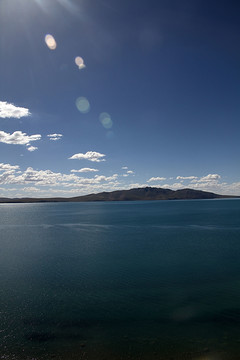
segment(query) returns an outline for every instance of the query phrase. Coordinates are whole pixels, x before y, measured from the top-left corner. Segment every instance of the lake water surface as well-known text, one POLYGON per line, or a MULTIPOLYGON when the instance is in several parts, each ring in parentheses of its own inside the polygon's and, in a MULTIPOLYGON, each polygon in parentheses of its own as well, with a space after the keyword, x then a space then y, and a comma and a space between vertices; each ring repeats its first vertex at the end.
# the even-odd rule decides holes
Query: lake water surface
POLYGON ((27 359, 92 360, 119 360, 136 359, 143 360, 176 359, 219 360, 240 359, 240 200, 193 200, 189 201, 164 201, 130 202, 20 204, 0 204, 0 359, 19 360, 27 359))

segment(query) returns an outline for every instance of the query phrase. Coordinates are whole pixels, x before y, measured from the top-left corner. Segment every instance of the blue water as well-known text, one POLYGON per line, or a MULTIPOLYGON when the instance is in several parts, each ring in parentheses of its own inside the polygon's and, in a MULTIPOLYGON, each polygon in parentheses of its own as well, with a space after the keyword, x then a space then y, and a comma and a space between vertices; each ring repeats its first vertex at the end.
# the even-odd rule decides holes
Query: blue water
POLYGON ((190 201, 177 201, 23 204, 0 204, 0 359, 32 359, 36 360, 45 359, 73 360, 178 359, 215 360, 240 359, 240 200, 194 200, 190 201))

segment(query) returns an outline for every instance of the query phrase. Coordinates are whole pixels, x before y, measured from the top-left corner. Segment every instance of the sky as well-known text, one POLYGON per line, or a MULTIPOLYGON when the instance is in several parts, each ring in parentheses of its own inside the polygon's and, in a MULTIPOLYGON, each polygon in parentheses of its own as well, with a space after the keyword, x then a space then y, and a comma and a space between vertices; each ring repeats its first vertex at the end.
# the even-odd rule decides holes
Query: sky
POLYGON ((240 24, 239 20, 240 2, 228 0, 0 0, 0 197, 30 197, 75 196, 93 193, 146 186, 176 189, 189 188, 219 193, 240 195, 240 24))

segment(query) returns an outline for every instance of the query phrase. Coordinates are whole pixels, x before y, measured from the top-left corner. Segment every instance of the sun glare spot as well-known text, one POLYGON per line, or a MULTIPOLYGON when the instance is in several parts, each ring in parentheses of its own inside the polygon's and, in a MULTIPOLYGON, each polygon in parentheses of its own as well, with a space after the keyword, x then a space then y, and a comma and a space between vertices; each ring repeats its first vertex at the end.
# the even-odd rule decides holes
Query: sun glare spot
POLYGON ((45 37, 45 42, 49 49, 51 50, 55 50, 57 46, 57 44, 53 36, 49 34, 48 33, 45 37))
POLYGON ((80 97, 78 98, 77 98, 76 102, 76 106, 78 110, 82 113, 88 113, 90 110, 90 105, 88 100, 86 100, 88 99, 84 97, 80 97))
POLYGON ((100 114, 99 119, 102 124, 104 128, 109 129, 111 128, 113 124, 111 118, 111 117, 108 113, 104 112, 100 114))
POLYGON ((75 59, 75 63, 78 67, 80 70, 85 68, 87 66, 85 66, 83 58, 79 56, 78 55, 75 59))

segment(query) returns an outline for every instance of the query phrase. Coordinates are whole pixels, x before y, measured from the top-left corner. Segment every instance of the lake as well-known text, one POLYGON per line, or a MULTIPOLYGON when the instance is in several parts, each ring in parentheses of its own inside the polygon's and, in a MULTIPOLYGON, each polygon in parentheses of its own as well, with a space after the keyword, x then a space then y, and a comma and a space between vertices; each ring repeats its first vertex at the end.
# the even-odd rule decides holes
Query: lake
POLYGON ((240 199, 209 200, 77 203, 0 204, 0 359, 19 360, 44 360, 48 359, 71 360, 123 360, 127 359, 152 360, 188 359, 205 360, 239 359, 240 344, 240 199))

